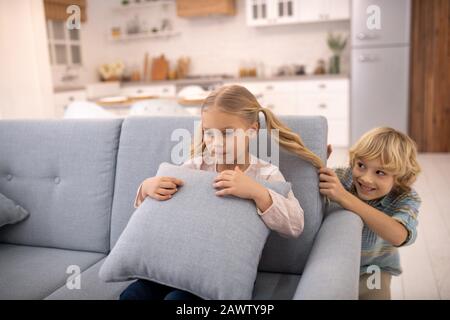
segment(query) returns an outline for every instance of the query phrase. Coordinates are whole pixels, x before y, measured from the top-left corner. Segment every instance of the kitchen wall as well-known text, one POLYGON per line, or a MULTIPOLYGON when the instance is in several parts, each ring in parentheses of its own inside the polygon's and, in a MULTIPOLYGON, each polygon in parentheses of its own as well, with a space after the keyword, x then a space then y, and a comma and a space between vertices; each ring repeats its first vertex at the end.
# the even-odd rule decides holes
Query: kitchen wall
MULTIPOLYGON (((168 59, 174 62, 179 56, 184 55, 191 57, 191 74, 228 74, 237 75, 239 67, 245 62, 254 61, 264 65, 265 76, 270 76, 280 66, 284 64, 304 64, 308 73, 312 72, 318 59, 322 58, 328 60, 331 53, 326 44, 326 35, 330 31, 348 34, 350 26, 348 21, 286 25, 256 28, 247 26, 245 14, 245 0, 237 0, 237 15, 229 17, 179 18, 175 16, 175 6, 172 6, 172 13, 174 29, 182 31, 180 35, 167 39, 146 39, 121 42, 112 42, 108 40, 109 28, 120 14, 114 12, 113 7, 120 3, 120 0, 87 0, 87 22, 82 25, 81 33, 83 46, 82 51, 84 63, 82 70, 82 77, 84 82, 98 81, 96 69, 99 65, 106 62, 112 62, 119 59, 132 66, 142 66, 144 55, 147 51, 153 57, 164 53, 168 59)), ((342 59, 342 71, 348 73, 349 67, 349 51, 347 46, 342 59)))
POLYGON ((28 0, 19 1, 0 1, 0 93, 1 97, 0 106, 0 118, 43 118, 54 117, 53 94, 46 35, 44 9, 42 1, 28 0))

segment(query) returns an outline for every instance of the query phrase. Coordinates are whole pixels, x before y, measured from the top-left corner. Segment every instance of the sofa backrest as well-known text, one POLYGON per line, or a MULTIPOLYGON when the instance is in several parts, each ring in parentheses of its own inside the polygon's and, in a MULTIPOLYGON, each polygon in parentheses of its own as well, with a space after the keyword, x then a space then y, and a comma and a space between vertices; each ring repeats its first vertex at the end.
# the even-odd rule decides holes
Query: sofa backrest
POLYGON ((109 244, 110 218, 113 194, 116 160, 122 120, 70 120, 0 120, 0 192, 9 198, 14 200, 30 212, 29 218, 15 225, 4 226, 0 233, 0 242, 27 245, 99 252, 108 252, 109 244))
MULTIPOLYGON (((134 210, 133 203, 139 183, 148 177, 154 176, 161 162, 171 162, 171 150, 180 141, 171 141, 171 136, 175 129, 185 128, 192 134, 195 128, 194 123, 199 117, 130 117, 124 120, 122 127, 118 154, 111 227, 111 248, 113 247, 128 221, 134 210)), ((291 182, 295 194, 305 212, 305 226, 304 231, 298 239, 286 239, 272 232, 265 246, 259 267, 260 271, 300 274, 305 264, 313 242, 322 220, 322 201, 318 191, 318 177, 316 169, 296 156, 283 151, 280 155, 280 169, 287 181, 291 182)), ((285 116, 280 118, 283 122, 300 135, 307 146, 325 161, 326 153, 327 124, 324 117, 318 117, 285 116)), ((264 120, 261 126, 265 127, 264 120)))

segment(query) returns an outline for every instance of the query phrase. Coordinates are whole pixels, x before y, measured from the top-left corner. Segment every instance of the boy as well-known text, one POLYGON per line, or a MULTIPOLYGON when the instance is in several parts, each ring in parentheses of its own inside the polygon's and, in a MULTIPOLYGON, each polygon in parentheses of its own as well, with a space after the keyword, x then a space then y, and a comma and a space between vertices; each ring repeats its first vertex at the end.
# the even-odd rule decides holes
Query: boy
POLYGON ((406 135, 391 128, 376 128, 363 135, 355 145, 350 149, 349 158, 350 167, 333 170, 326 168, 320 169, 320 192, 346 209, 360 216, 364 223, 362 241, 359 298, 363 300, 370 299, 390 299, 390 283, 392 275, 398 275, 402 272, 397 248, 414 242, 417 236, 416 228, 418 211, 421 201, 418 195, 411 187, 420 172, 415 144, 411 138, 406 135), (375 270, 380 270, 379 288, 373 288, 371 273, 375 270))

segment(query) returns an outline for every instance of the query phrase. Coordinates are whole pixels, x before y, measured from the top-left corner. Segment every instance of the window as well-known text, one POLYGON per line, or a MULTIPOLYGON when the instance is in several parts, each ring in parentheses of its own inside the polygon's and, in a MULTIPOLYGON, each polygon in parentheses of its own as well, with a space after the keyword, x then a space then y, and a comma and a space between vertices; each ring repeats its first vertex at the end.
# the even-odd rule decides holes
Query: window
POLYGON ((56 66, 66 65, 67 66, 74 66, 72 65, 81 66, 82 64, 81 47, 80 34, 80 30, 76 29, 69 30, 65 25, 65 21, 53 20, 47 20, 47 31, 51 65, 56 66))

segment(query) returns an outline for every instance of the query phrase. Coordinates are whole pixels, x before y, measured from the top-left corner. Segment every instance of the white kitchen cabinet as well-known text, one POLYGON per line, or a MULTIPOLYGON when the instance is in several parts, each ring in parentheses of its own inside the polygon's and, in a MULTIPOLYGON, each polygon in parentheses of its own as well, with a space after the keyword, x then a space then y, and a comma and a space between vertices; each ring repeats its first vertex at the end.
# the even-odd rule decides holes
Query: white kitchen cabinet
POLYGON ((289 81, 283 82, 279 82, 267 83, 264 88, 262 96, 259 100, 262 105, 270 109, 277 114, 284 115, 295 114, 295 107, 298 103, 298 98, 295 92, 295 87, 294 83, 289 81))
POLYGON ((348 80, 344 79, 337 80, 315 81, 315 80, 300 82, 297 85, 299 97, 300 101, 299 100, 298 113, 305 115, 322 115, 330 119, 337 119, 339 120, 348 118, 349 114, 349 89, 348 80))
POLYGON ((250 26, 265 26, 281 24, 297 23, 299 18, 298 11, 298 0, 246 0, 246 6, 247 24, 250 26))
POLYGON ((329 79, 325 80, 310 80, 297 83, 299 101, 297 114, 309 116, 324 116, 328 121, 329 130, 328 137, 328 142, 334 146, 343 147, 348 146, 349 140, 349 119, 350 115, 349 108, 349 83, 348 79, 329 79))
POLYGON ((246 87, 250 92, 254 94, 261 106, 270 109, 275 113, 279 115, 287 115, 296 113, 296 107, 298 103, 298 98, 296 91, 295 81, 263 81, 259 82, 249 82, 235 83, 239 85, 246 87))
POLYGON ((336 20, 346 20, 350 19, 350 0, 298 0, 298 15, 299 13, 298 21, 307 23, 308 22, 316 22, 336 20))
POLYGON ((324 116, 328 121, 329 131, 328 140, 333 146, 342 147, 348 146, 349 140, 349 80, 344 78, 330 79, 318 80, 314 79, 302 80, 246 82, 234 83, 245 87, 254 94, 261 106, 271 109, 277 115, 285 115, 324 116))
POLYGON ((317 22, 339 20, 346 20, 350 19, 350 0, 246 0, 246 8, 247 24, 250 26, 268 26, 285 24, 317 22))
POLYGON ((169 85, 138 85, 126 86, 121 88, 121 94, 127 96, 133 97, 134 96, 138 97, 141 96, 167 97, 176 97, 176 89, 175 85, 169 85))
POLYGON ((56 114, 57 118, 62 118, 64 114, 65 108, 71 103, 77 101, 86 101, 87 97, 86 90, 75 90, 73 91, 69 91, 59 92, 54 94, 54 101, 56 114))
POLYGON ((351 13, 350 4, 350 0, 328 0, 328 7, 329 9, 327 13, 328 13, 330 21, 331 20, 350 20, 351 13))

